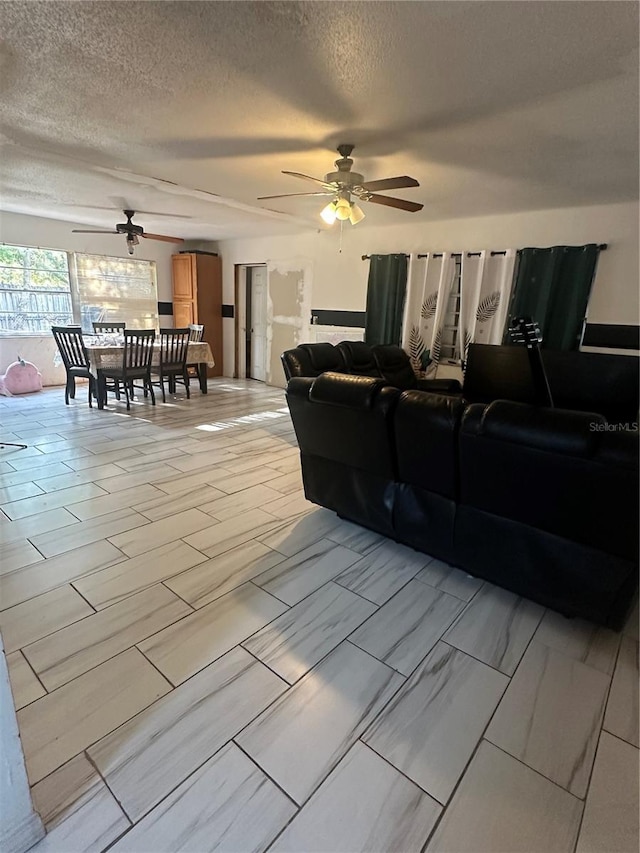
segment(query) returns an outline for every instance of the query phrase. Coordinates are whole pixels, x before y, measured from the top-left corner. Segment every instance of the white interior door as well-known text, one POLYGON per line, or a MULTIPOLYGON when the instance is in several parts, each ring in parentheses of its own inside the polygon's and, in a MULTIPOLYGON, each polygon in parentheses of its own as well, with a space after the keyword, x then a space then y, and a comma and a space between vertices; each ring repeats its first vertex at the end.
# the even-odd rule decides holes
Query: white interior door
POLYGON ((253 267, 251 271, 251 282, 250 287, 251 299, 250 356, 249 377, 261 381, 266 381, 267 323, 267 276, 266 267, 253 267))

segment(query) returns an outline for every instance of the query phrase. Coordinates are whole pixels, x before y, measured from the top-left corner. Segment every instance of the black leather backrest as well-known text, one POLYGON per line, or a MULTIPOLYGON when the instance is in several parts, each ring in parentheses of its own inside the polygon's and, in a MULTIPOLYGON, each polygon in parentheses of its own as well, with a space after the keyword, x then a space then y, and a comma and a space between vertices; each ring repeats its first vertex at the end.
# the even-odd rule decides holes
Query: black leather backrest
POLYGON ((479 404, 468 407, 463 418, 459 436, 460 484, 460 503, 632 560, 637 560, 638 514, 638 432, 610 432, 601 417, 578 412, 542 409, 500 400, 487 407, 479 404))
POLYGON ((344 362, 341 354, 339 350, 331 344, 327 342, 308 344, 300 344, 299 349, 304 350, 308 355, 312 366, 318 375, 326 371, 336 371, 340 372, 344 370, 344 362))
POLYGON ((416 388, 417 380, 408 355, 401 347, 393 345, 377 345, 372 348, 375 361, 380 372, 387 382, 402 390, 408 390, 416 388))
POLYGON ((380 377, 381 375, 374 360, 372 349, 368 344, 360 341, 343 341, 336 346, 341 353, 348 373, 358 375, 380 377))
POLYGON ((453 499, 457 493, 457 453, 458 431, 465 405, 460 398, 412 390, 402 393, 396 411, 394 423, 399 480, 453 499))
POLYGON ((392 430, 392 417, 400 392, 375 379, 334 373, 326 373, 310 385, 302 386, 302 380, 291 380, 287 392, 287 399, 300 449, 303 454, 331 460, 347 466, 370 472, 389 479, 395 479, 396 469, 392 430))
POLYGON ((289 380, 293 377, 301 377, 307 376, 316 377, 319 373, 315 369, 311 363, 308 352, 300 347, 295 348, 281 353, 281 360, 286 379, 289 380))
MULTIPOLYGON (((542 349, 542 357, 555 405, 559 408, 602 414, 610 423, 635 421, 640 407, 640 359, 635 356, 610 355, 597 353, 556 351, 542 349)), ((470 402, 485 403, 500 399, 533 404, 535 396, 527 352, 525 347, 470 344, 463 388, 464 397, 470 402)))

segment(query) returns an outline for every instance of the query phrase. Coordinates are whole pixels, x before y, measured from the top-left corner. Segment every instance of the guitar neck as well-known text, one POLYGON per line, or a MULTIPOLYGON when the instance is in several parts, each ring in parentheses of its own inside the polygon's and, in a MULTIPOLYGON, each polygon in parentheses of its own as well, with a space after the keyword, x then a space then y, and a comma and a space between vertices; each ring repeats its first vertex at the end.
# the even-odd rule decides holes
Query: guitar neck
POLYGON ((546 372, 538 343, 527 347, 527 352, 533 381, 536 404, 540 406, 550 407, 554 407, 554 404, 546 372))

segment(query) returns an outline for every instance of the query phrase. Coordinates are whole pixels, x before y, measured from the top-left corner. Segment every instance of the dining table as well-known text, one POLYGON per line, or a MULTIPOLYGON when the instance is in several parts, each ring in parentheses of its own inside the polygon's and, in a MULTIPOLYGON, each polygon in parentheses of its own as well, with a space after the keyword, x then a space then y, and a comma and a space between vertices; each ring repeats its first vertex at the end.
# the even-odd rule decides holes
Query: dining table
MULTIPOLYGON (((89 370, 99 381, 101 371, 108 368, 119 368, 122 364, 124 349, 124 340, 116 336, 95 335, 97 336, 84 335, 85 346, 89 359, 89 370)), ((197 373, 200 390, 202 394, 208 394, 207 381, 207 368, 215 366, 214 358, 209 343, 190 341, 188 345, 187 364, 198 365, 197 373)), ((159 366, 160 356, 160 340, 156 339, 153 350, 152 361, 152 366, 159 366)), ((104 400, 98 399, 98 407, 103 408, 104 400)))

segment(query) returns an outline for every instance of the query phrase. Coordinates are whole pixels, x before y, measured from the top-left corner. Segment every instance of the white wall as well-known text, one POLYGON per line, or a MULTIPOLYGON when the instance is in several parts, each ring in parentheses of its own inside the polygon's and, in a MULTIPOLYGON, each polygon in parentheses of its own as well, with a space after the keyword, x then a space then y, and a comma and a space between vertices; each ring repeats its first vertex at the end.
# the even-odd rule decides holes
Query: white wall
MULTIPOLYGON (((80 224, 5 212, 0 212, 0 242, 14 245, 29 246, 129 258, 124 237, 119 235, 74 234, 71 229, 93 227, 80 224)), ((4 372, 8 365, 15 360, 18 354, 27 361, 32 361, 41 371, 44 385, 57 385, 65 383, 65 371, 61 365, 54 365, 54 359, 57 349, 51 336, 23 336, 15 337, 0 336, 0 373, 4 372)), ((172 301, 171 255, 181 248, 175 244, 150 240, 141 240, 135 251, 135 258, 156 262, 159 301, 172 301)), ((118 215, 114 211, 114 224, 118 215)))
MULTIPOLYGON (((623 203, 588 207, 557 209, 475 218, 415 223, 409 214, 398 213, 399 225, 381 228, 368 225, 367 220, 355 227, 346 226, 343 235, 342 253, 338 252, 338 229, 287 236, 221 241, 218 245, 223 264, 223 303, 233 303, 234 265, 284 261, 295 257, 307 259, 312 265, 312 308, 364 311, 369 263, 361 261, 362 254, 401 252, 449 251, 514 248, 563 244, 608 243, 609 249, 601 254, 589 308, 589 323, 637 324, 639 309, 638 280, 638 203, 623 203)), ((224 320, 224 374, 232 376, 234 355, 233 338, 234 320, 224 320)))

